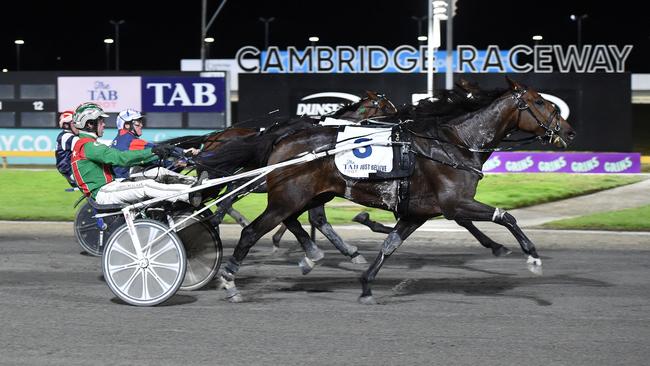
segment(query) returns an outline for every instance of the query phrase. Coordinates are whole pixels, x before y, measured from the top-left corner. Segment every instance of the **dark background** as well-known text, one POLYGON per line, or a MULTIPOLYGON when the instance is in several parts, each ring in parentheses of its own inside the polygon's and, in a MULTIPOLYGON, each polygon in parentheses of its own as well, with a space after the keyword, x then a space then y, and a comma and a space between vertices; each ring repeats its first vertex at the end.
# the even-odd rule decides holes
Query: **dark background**
MULTIPOLYGON (((0 68, 15 69, 16 57, 15 39, 20 38, 26 41, 21 47, 21 70, 105 70, 105 51, 104 38, 114 38, 114 29, 109 20, 126 20, 120 28, 120 65, 122 70, 179 70, 181 58, 200 58, 201 0, 171 1, 44 1, 25 0, 6 4, 0 24, 0 68)), ((427 15, 426 0, 389 1, 293 0, 274 1, 228 0, 208 33, 216 39, 211 48, 211 56, 218 58, 233 58, 237 50, 244 45, 263 47, 264 28, 258 17, 276 17, 270 25, 270 45, 284 47, 291 45, 301 48, 309 45, 308 36, 320 36, 319 45, 381 45, 389 49, 402 44, 417 44, 417 23, 410 17, 427 15)), ((577 24, 569 19, 570 14, 589 14, 582 24, 582 44, 633 44, 634 48, 627 62, 627 72, 650 72, 650 31, 647 12, 641 10, 644 2, 626 1, 615 2, 550 0, 539 1, 521 0, 496 0, 490 1, 458 0, 457 15, 454 19, 454 43, 472 45, 480 49, 492 44, 505 48, 518 44, 533 44, 531 38, 535 33, 545 36, 541 44, 576 44, 577 24)), ((222 1, 208 0, 208 20, 222 1)))

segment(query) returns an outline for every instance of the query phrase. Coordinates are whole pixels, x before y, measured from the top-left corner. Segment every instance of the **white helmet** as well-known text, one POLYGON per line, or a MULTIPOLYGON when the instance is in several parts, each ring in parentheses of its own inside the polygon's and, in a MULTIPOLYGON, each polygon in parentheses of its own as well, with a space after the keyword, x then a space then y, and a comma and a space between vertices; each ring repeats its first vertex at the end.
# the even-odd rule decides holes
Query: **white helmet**
POLYGON ((118 115, 116 119, 116 127, 119 129, 123 129, 125 123, 129 122, 129 123, 143 118, 143 115, 139 111, 132 109, 128 109, 121 111, 118 115))
POLYGON ((64 124, 66 123, 70 123, 74 120, 72 118, 74 113, 75 112, 67 110, 61 113, 59 117, 59 124, 60 128, 64 128, 64 124))
POLYGON ((84 129, 88 121, 99 120, 97 119, 109 117, 103 110, 100 106, 94 103, 90 102, 86 102, 77 107, 73 116, 73 120, 74 126, 78 129, 84 129))

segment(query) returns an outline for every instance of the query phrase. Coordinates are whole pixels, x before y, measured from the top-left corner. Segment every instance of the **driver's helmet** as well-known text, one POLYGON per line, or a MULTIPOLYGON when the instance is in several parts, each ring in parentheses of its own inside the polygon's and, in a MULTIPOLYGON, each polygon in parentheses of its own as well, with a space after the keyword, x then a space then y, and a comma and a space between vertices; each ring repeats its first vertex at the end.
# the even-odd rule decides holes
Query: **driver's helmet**
POLYGON ((143 115, 139 111, 132 109, 128 109, 121 111, 118 115, 116 119, 116 127, 119 129, 123 129, 125 123, 129 122, 129 123, 143 118, 143 115))
POLYGON ((59 124, 60 128, 64 128, 64 124, 67 123, 71 123, 73 120, 72 116, 73 118, 74 111, 70 111, 69 110, 62 112, 59 117, 59 124))
POLYGON ((100 106, 94 103, 90 102, 86 102, 77 107, 74 113, 73 118, 73 122, 75 127, 79 129, 84 129, 88 121, 92 121, 101 118, 105 118, 110 117, 103 110, 100 106))

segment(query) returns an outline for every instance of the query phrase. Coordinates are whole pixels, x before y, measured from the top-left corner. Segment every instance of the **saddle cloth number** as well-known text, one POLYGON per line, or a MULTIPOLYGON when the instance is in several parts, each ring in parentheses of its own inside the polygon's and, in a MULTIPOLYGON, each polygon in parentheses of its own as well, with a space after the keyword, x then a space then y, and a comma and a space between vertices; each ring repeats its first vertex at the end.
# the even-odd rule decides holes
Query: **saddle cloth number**
POLYGON ((391 128, 374 128, 354 127, 346 126, 344 130, 340 132, 337 137, 337 143, 347 144, 351 142, 358 143, 373 141, 378 145, 369 145, 362 147, 341 152, 335 155, 335 164, 340 172, 346 176, 356 178, 368 178, 370 173, 377 173, 378 171, 389 172, 393 170, 393 148, 385 142, 390 141, 391 132, 391 128))

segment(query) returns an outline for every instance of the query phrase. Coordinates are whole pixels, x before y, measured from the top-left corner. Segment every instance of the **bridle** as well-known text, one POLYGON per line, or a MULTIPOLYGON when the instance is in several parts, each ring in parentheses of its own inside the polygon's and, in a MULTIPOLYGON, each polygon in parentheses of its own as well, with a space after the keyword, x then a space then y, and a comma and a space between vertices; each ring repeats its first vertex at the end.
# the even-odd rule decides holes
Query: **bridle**
POLYGON ((364 98, 364 101, 369 100, 372 104, 369 106, 362 106, 356 111, 359 113, 363 113, 363 118, 366 119, 373 117, 379 114, 382 115, 388 115, 396 113, 397 109, 391 101, 387 99, 384 94, 376 94, 377 99, 372 99, 369 97, 364 98), (375 112, 372 113, 366 110, 372 110, 375 112))
POLYGON ((540 127, 544 129, 545 133, 541 140, 545 142, 552 143, 555 138, 558 138, 564 142, 559 133, 561 128, 560 119, 557 118, 560 114, 559 108, 555 105, 553 110, 549 115, 545 123, 539 119, 530 106, 522 97, 528 91, 524 89, 522 90, 514 90, 512 97, 515 101, 519 114, 517 120, 518 122, 521 117, 521 111, 528 111, 540 127), (555 127, 552 126, 555 121, 555 127))

